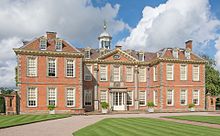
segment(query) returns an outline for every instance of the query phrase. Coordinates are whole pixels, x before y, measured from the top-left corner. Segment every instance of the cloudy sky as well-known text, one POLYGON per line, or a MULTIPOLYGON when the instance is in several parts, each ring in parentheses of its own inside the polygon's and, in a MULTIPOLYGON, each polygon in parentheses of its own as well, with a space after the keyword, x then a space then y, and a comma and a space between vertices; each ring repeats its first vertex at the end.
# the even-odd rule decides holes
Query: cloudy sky
POLYGON ((193 39, 193 51, 200 54, 206 54, 217 60, 217 67, 220 71, 220 0, 145 0, 140 1, 134 0, 125 1, 107 0, 34 0, 0 0, 0 80, 0 87, 11 87, 15 86, 14 77, 14 68, 16 65, 16 57, 11 48, 16 48, 22 46, 22 40, 30 40, 34 38, 45 34, 46 31, 54 31, 58 32, 58 36, 69 41, 74 45, 78 47, 98 47, 98 42, 97 37, 102 31, 103 20, 107 21, 109 34, 110 32, 113 37, 113 46, 117 44, 122 44, 124 49, 128 48, 152 51, 156 51, 165 47, 184 47, 184 42, 189 39, 193 39))

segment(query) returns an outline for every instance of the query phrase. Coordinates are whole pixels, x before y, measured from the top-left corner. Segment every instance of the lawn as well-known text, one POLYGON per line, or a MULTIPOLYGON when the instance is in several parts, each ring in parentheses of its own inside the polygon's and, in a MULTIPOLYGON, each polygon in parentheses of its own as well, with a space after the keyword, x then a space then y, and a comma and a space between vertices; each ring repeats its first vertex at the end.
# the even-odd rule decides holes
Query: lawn
POLYGON ((187 120, 191 121, 202 122, 214 124, 220 124, 220 116, 204 116, 192 115, 189 115, 185 116, 169 116, 164 118, 169 118, 183 120, 187 120))
POLYGON ((113 118, 109 119, 105 119, 94 124, 90 126, 83 128, 78 131, 74 133, 74 136, 209 136, 207 135, 214 136, 219 136, 220 134, 220 129, 218 129, 206 127, 183 124, 167 121, 162 121, 158 119, 142 118, 119 118, 111 119, 113 118))
POLYGON ((50 115, 46 114, 44 115, 16 115, 4 116, 0 116, 0 128, 3 128, 13 126, 24 124, 32 123, 42 121, 48 120, 57 119, 68 117, 71 115, 64 114, 60 114, 50 115))

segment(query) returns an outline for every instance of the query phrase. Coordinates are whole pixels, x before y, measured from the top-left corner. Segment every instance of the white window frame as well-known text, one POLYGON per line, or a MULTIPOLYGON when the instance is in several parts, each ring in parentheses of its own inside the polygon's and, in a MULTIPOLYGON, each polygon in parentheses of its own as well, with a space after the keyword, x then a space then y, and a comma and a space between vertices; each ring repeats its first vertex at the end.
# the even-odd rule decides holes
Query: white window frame
POLYGON ((38 91, 37 87, 28 87, 27 90, 27 107, 37 107, 38 105, 38 91), (32 98, 29 97, 34 97, 29 95, 33 93, 29 92, 30 91, 36 91, 34 92, 35 94, 35 98, 30 99, 32 98), (35 105, 30 105, 29 101, 35 101, 35 105), (34 89, 35 90, 30 90, 30 89, 34 89))
POLYGON ((139 105, 142 106, 146 106, 146 91, 140 91, 139 94, 139 105), (142 101, 144 101, 144 104, 140 104, 141 100, 140 97, 140 92, 144 92, 144 99, 142 101))
POLYGON ((128 66, 126 67, 126 82, 133 82, 133 73, 135 73, 133 72, 133 66, 128 66), (132 70, 130 71, 131 73, 130 74, 128 70, 129 68, 132 70), (131 76, 129 77, 129 76, 131 76), (129 78, 130 78, 130 79, 129 78))
POLYGON ((40 38, 40 50, 47 50, 47 39, 45 38, 40 38), (45 46, 45 48, 42 48, 42 46, 45 46))
POLYGON ((178 50, 177 49, 173 49, 173 57, 176 59, 178 59, 179 55, 178 57, 178 50))
POLYGON ((85 59, 90 59, 90 50, 88 49, 86 50, 85 51, 85 59))
POLYGON ((192 72, 193 76, 192 74, 193 78, 193 81, 200 81, 200 65, 193 65, 192 72), (196 66, 198 68, 197 79, 195 75, 195 70, 196 66))
POLYGON ((108 102, 108 94, 107 90, 101 90, 100 93, 100 102, 108 102), (104 93, 105 96, 103 96, 104 93), (105 97, 105 98, 104 99, 104 97, 105 97))
POLYGON ((57 77, 57 59, 55 58, 48 58, 47 61, 47 76, 52 77, 57 77), (55 76, 50 76, 49 73, 50 69, 50 65, 49 64, 50 60, 54 60, 55 66, 54 64, 55 69, 54 67, 55 71, 55 76))
POLYGON ((198 90, 193 90, 192 95, 192 104, 193 102, 195 105, 200 105, 200 91, 198 90), (195 99, 194 96, 194 92, 197 91, 198 91, 198 97, 197 95, 198 101, 198 103, 197 104, 194 103, 194 99, 195 99))
POLYGON ((108 81, 108 66, 106 65, 101 65, 100 68, 100 81, 108 81), (101 71, 104 70, 103 67, 104 69, 105 67, 105 72, 101 71), (104 76, 104 77, 103 78, 103 76, 104 76), (105 79, 104 80, 104 78, 105 78, 105 79))
POLYGON ((62 51, 63 46, 62 45, 62 40, 61 39, 57 39, 56 42, 56 46, 55 44, 56 51, 62 51), (58 47, 59 47, 59 48, 58 49, 58 47))
POLYGON ((85 89, 84 92, 84 106, 91 106, 92 104, 92 91, 90 90, 85 89), (90 104, 87 104, 88 101, 90 104), (87 98, 88 98, 88 99, 87 100, 87 98))
POLYGON ((128 91, 127 94, 127 103, 126 101, 127 106, 132 106, 133 106, 134 101, 133 94, 134 94, 133 91, 128 91), (128 100, 129 94, 130 92, 131 94, 131 100, 128 100), (128 102, 129 101, 131 101, 131 104, 129 105, 128 102))
POLYGON ((121 70, 120 72, 120 66, 114 66, 113 69, 113 75, 114 79, 113 77, 114 81, 115 82, 120 82, 120 74, 121 70), (118 69, 118 73, 117 71, 118 75, 118 78, 116 78, 116 71, 114 70, 118 69))
MULTIPOLYGON (((66 67, 65 65, 66 71, 66 77, 75 77, 75 68, 76 64, 75 66, 75 60, 73 59, 66 59, 66 67), (74 63, 70 64, 73 65, 72 72, 73 75, 68 75, 68 68, 69 70, 68 66, 68 64, 69 66, 68 61, 72 61, 74 63)), ((70 70, 71 70, 71 69, 70 68, 70 70)))
POLYGON ((139 82, 146 82, 146 67, 139 67, 139 82), (143 70, 143 71, 142 72, 142 70, 143 70))
POLYGON ((186 59, 190 59, 192 57, 190 56, 191 54, 189 50, 185 50, 185 57, 186 59))
POLYGON ((70 87, 66 88, 66 106, 69 107, 75 107, 75 92, 76 92, 74 87, 70 87), (74 101, 72 102, 73 104, 72 105, 68 105, 68 101, 74 101), (72 95, 71 92, 67 92, 70 90, 72 90, 72 95), (71 94, 70 96, 68 95, 71 94))
POLYGON ((186 81, 187 80, 188 70, 188 65, 186 64, 180 64, 180 80, 182 81, 186 81), (182 70, 183 70, 184 67, 185 68, 185 72, 184 74, 182 70))
POLYGON ((167 64, 166 67, 166 79, 169 80, 174 80, 174 64, 167 64), (170 66, 172 71, 168 71, 168 67, 170 66), (171 74, 171 78, 167 75, 171 74))
POLYGON ((54 105, 56 108, 57 104, 57 88, 55 87, 48 87, 47 94, 47 104, 49 107, 50 103, 49 101, 51 100, 55 100, 55 105, 54 105), (50 89, 54 89, 55 93, 54 91, 55 96, 50 96, 50 89), (50 97, 54 97, 56 99, 51 99, 50 97))
POLYGON ((144 56, 145 58, 144 53, 145 52, 139 52, 138 57, 139 57, 139 61, 144 61, 144 56))
POLYGON ((188 95, 188 91, 185 89, 181 89, 180 92, 180 105, 187 105, 188 95), (183 104, 181 103, 182 97, 182 91, 185 91, 185 103, 183 104))
POLYGON ((36 77, 38 74, 38 57, 30 56, 28 57, 27 58, 27 64, 26 62, 27 68, 27 76, 32 77, 36 77), (29 63, 30 59, 34 59, 34 66, 30 66, 30 61, 29 63), (31 68, 33 71, 31 72, 30 73, 31 68), (32 72, 34 71, 34 75, 32 72))
POLYGON ((153 92, 153 102, 156 107, 158 103, 158 92, 159 91, 155 90, 153 92), (157 95, 157 99, 156 97, 157 95))
POLYGON ((93 66, 91 65, 84 65, 84 80, 87 81, 92 81, 92 74, 93 66))
POLYGON ((174 90, 172 89, 168 89, 166 95, 166 102, 167 106, 174 106, 174 90), (171 97, 172 103, 170 104, 168 104, 168 92, 171 91, 172 91, 172 97, 171 95, 172 99, 171 97))
POLYGON ((158 75, 158 70, 157 66, 154 66, 153 69, 153 81, 157 81, 158 75))

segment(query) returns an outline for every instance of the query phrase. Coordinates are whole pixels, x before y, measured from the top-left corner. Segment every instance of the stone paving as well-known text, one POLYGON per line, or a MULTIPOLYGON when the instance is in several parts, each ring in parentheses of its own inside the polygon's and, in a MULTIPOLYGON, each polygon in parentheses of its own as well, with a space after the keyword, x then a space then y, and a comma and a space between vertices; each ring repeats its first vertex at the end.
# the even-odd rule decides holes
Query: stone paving
MULTIPOLYGON (((158 118, 164 120, 168 120, 170 119, 159 118, 162 116, 171 116, 192 115, 197 115, 216 116, 220 116, 220 114, 216 114, 212 112, 211 113, 205 112, 192 112, 188 113, 162 113, 142 114, 144 113, 138 114, 121 114, 101 115, 94 115, 84 116, 86 115, 78 116, 74 116, 67 118, 47 121, 24 125, 13 127, 2 129, 0 129, 0 136, 72 136, 72 133, 82 128, 92 124, 105 118, 120 118, 137 117, 158 118)), ((201 123, 197 122, 193 125, 201 125, 206 126, 213 127, 214 124, 201 123)), ((171 120, 177 122, 191 124, 196 122, 194 122, 190 123, 190 121, 186 122, 184 122, 181 120, 171 120)), ((220 125, 216 125, 219 126, 220 126, 220 125)))

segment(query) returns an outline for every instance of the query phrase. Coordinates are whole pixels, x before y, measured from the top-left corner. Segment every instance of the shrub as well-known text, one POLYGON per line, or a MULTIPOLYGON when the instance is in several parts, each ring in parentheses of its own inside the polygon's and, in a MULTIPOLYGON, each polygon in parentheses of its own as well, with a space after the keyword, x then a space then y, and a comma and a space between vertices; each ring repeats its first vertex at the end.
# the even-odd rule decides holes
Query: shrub
POLYGON ((48 108, 50 111, 54 110, 55 106, 53 105, 49 105, 48 108))
POLYGON ((195 106, 195 104, 192 103, 187 106, 190 108, 196 107, 195 106))
POLYGON ((101 102, 101 106, 103 109, 107 109, 109 106, 110 105, 106 102, 101 102))
POLYGON ((148 102, 147 105, 149 107, 154 107, 155 106, 153 102, 148 102))

